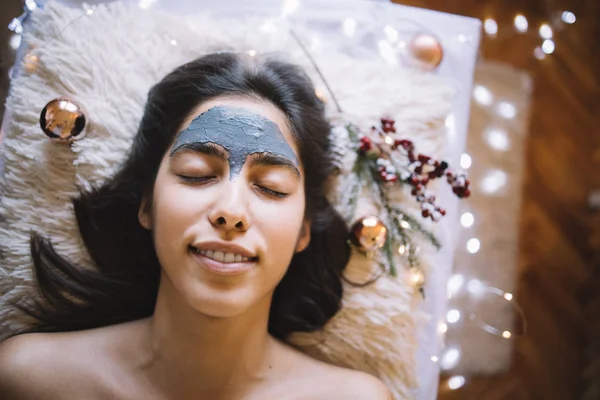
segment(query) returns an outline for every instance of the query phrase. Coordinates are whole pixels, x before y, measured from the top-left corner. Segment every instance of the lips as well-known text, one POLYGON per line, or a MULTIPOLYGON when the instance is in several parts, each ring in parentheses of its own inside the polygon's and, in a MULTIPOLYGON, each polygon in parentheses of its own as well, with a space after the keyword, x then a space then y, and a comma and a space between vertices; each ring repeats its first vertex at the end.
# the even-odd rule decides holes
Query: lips
POLYGON ((206 257, 219 262, 228 264, 233 263, 247 262, 253 259, 251 258, 245 257, 238 253, 208 250, 204 250, 198 249, 192 246, 192 251, 198 254, 200 254, 206 257))
POLYGON ((257 258, 257 254, 242 246, 235 244, 231 243, 219 242, 198 242, 190 245, 190 247, 196 251, 201 252, 205 252, 212 251, 214 255, 219 252, 225 255, 229 253, 233 254, 235 258, 235 256, 239 255, 246 258, 251 259, 257 258))
POLYGON ((189 246, 190 253, 200 265, 211 272, 221 275, 236 275, 244 273, 256 265, 258 258, 250 251, 240 246, 215 242, 192 245, 189 246))

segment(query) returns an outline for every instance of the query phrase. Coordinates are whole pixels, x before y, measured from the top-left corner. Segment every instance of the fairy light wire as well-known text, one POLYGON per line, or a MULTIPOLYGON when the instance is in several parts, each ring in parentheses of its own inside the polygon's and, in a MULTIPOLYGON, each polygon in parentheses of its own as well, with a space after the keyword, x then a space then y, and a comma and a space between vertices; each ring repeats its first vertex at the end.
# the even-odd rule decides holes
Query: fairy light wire
POLYGON ((514 299, 513 295, 498 288, 492 287, 486 287, 481 289, 480 293, 490 293, 501 298, 511 304, 518 314, 522 322, 522 332, 518 333, 503 329, 499 329, 499 328, 487 323, 478 317, 477 313, 470 311, 468 314, 468 319, 479 328, 493 335, 507 339, 513 339, 519 337, 527 336, 528 327, 526 318, 523 310, 520 306, 514 299))

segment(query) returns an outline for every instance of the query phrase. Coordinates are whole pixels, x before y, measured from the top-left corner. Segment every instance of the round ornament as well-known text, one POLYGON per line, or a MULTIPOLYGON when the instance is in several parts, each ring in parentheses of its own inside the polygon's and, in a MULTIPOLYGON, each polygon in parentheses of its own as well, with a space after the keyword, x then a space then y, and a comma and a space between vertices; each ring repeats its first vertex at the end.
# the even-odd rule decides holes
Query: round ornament
POLYGON ((40 115, 40 126, 44 133, 50 138, 57 141, 68 142, 81 139, 85 136, 86 117, 81 107, 73 101, 67 98, 57 98, 46 104, 40 115))
POLYGON ((362 251, 367 252, 376 250, 384 246, 387 238, 387 229, 384 223, 378 218, 374 216, 365 216, 354 223, 351 229, 351 235, 350 240, 352 244, 362 251))
POLYGON ((418 33, 412 40, 409 47, 411 53, 421 66, 427 69, 436 69, 442 61, 444 52, 441 44, 437 37, 433 35, 424 33, 418 33))

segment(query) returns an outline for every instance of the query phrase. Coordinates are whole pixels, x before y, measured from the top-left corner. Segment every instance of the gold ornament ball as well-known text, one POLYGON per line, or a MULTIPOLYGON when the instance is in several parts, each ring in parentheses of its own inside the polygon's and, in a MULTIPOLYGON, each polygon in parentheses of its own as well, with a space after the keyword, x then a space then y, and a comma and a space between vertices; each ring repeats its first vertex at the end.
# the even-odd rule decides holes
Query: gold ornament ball
POLYGON ((353 224, 351 231, 351 235, 350 240, 353 245, 364 251, 371 251, 376 250, 384 246, 387 238, 387 229, 385 225, 381 220, 374 216, 365 216, 353 224))
POLYGON ((44 133, 50 138, 57 141, 68 142, 80 139, 84 137, 84 132, 86 125, 86 117, 81 107, 73 101, 67 98, 57 98, 46 104, 40 115, 40 126, 44 133))
POLYGON ((430 69, 436 69, 442 61, 444 52, 441 44, 437 37, 433 35, 424 33, 420 33, 413 38, 410 44, 410 51, 414 58, 418 60, 423 67, 430 69))

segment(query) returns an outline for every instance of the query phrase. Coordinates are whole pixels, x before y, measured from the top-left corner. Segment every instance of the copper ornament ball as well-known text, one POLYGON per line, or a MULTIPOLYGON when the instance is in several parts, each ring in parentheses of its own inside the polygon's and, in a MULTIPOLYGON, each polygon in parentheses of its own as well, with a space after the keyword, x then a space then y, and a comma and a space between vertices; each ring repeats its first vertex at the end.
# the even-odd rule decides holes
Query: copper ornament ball
POLYGON ((67 98, 57 98, 46 104, 40 115, 40 126, 44 133, 50 138, 57 141, 68 142, 83 138, 86 125, 86 117, 81 107, 73 101, 67 98))
POLYGON ((387 229, 385 225, 381 220, 374 216, 365 216, 353 224, 351 228, 351 233, 350 240, 353 245, 364 251, 374 251, 384 246, 387 238, 387 229))
POLYGON ((433 35, 424 33, 419 33, 412 40, 409 47, 412 56, 424 67, 430 69, 434 69, 439 66, 443 58, 444 52, 441 44, 437 37, 433 35))

